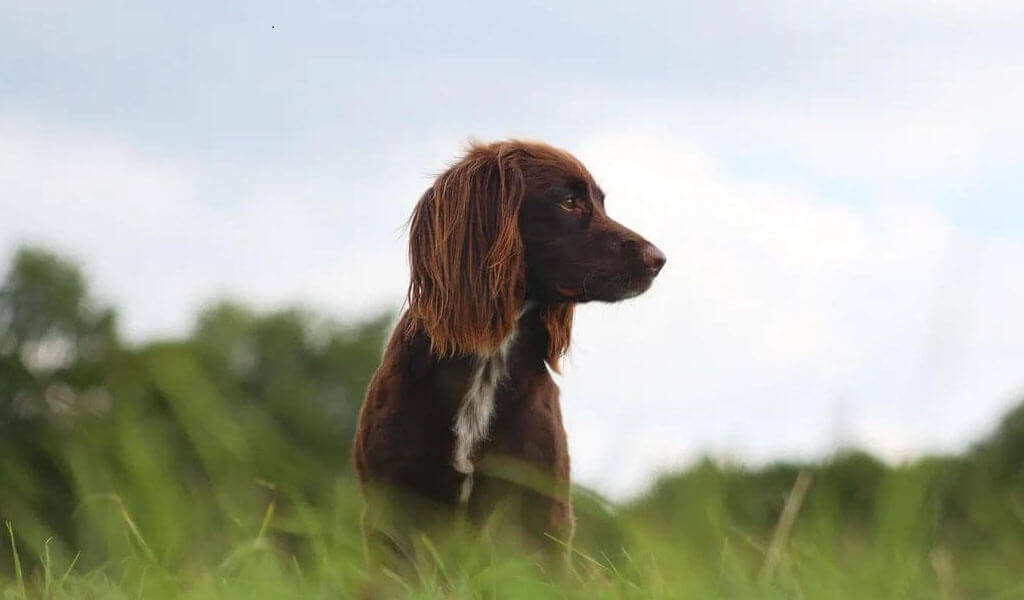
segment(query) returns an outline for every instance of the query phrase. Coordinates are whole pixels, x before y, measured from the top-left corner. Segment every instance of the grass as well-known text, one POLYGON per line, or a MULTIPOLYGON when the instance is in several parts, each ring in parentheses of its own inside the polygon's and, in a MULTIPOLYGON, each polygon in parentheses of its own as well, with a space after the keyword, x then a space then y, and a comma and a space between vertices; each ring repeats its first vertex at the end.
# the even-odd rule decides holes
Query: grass
MULTIPOLYGON (((686 504, 656 515, 637 506, 624 510, 593 502, 584 491, 580 495, 580 543, 570 547, 574 562, 568 577, 546 574, 523 553, 497 542, 493 532, 485 532, 444 545, 422 537, 412 577, 390 573, 381 584, 388 590, 385 597, 422 598, 924 598, 1023 597, 1024 583, 1012 564, 1000 565, 959 555, 938 543, 927 506, 931 483, 926 469, 909 467, 887 481, 869 527, 852 527, 807 472, 800 472, 786 496, 775 525, 766 535, 738 527, 721 510, 721 482, 710 482, 686 504), (594 536, 599 533, 618 542, 601 542, 594 536)), ((200 547, 176 557, 161 556, 124 503, 119 497, 98 498, 80 511, 82 518, 101 519, 115 515, 119 526, 104 531, 116 539, 90 541, 122 552, 83 568, 90 557, 76 554, 67 559, 52 552, 49 539, 42 542, 40 555, 29 557, 18 550, 15 526, 6 524, 12 550, 14 579, 0 583, 0 599, 54 598, 355 598, 368 585, 358 528, 359 500, 350 481, 342 477, 333 486, 330 500, 319 507, 277 496, 255 514, 237 515, 235 535, 227 531, 196 532, 194 541, 216 547, 226 536, 235 538, 217 557, 200 547)), ((264 485, 253 483, 253 494, 265 493, 264 485)))

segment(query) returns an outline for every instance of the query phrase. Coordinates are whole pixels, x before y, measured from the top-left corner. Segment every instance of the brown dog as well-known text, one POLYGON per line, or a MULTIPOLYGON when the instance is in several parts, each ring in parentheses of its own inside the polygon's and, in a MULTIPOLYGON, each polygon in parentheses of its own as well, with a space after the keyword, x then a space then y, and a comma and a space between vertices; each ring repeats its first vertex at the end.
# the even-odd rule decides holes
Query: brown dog
POLYGON ((592 300, 612 302, 635 296, 648 289, 666 261, 661 250, 607 216, 604 194, 585 167, 568 153, 540 143, 507 141, 470 147, 465 156, 437 178, 417 204, 410 223, 411 278, 407 309, 392 335, 361 410, 354 448, 355 466, 367 500, 366 528, 372 561, 377 551, 409 553, 410 534, 435 522, 436 510, 467 513, 475 523, 484 521, 500 503, 522 533, 542 548, 555 549, 547 537, 569 542, 574 524, 569 492, 569 460, 557 388, 545 365, 555 370, 569 344, 574 304, 592 300), (430 517, 424 517, 424 506, 434 507, 430 517))

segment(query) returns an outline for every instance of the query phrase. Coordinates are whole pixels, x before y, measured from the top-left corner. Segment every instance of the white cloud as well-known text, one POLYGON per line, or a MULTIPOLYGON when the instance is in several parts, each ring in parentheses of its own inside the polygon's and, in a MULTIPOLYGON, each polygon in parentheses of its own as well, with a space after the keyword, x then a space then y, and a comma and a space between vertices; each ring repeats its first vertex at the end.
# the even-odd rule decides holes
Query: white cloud
POLYGON ((751 90, 751 97, 737 94, 720 97, 710 94, 685 95, 652 93, 637 101, 634 90, 616 88, 598 95, 600 101, 627 108, 614 111, 615 118, 596 126, 598 130, 643 128, 697 143, 703 148, 753 166, 770 177, 782 171, 816 176, 819 181, 893 189, 893 183, 910 185, 911 189, 927 189, 931 195, 921 201, 929 205, 961 183, 1017 162, 1017 142, 1024 133, 1024 122, 1019 107, 1024 105, 1024 62, 1008 55, 997 60, 968 53, 922 60, 922 48, 901 48, 891 57, 860 56, 824 70, 838 69, 828 81, 816 83, 810 91, 802 90, 796 81, 784 80, 778 88, 751 90))
POLYGON ((774 131, 776 141, 790 153, 818 168, 840 175, 868 174, 872 177, 916 177, 928 172, 961 173, 976 169, 1010 141, 1007 132, 1024 130, 1019 108, 1024 102, 1024 86, 1019 85, 1024 72, 1020 64, 994 64, 990 61, 955 59, 935 65, 921 65, 918 58, 894 61, 901 66, 891 71, 889 87, 902 91, 902 97, 837 101, 799 102, 787 107, 766 108, 746 114, 751 128, 774 131))
POLYGON ((573 354, 561 383, 577 476, 618 497, 633 492, 660 468, 708 450, 759 462, 778 456, 815 456, 842 442, 861 443, 893 460, 930 449, 952 449, 981 433, 1013 398, 1010 394, 1024 382, 1024 318, 1019 309, 1024 296, 1024 244, 1013 240, 967 239, 933 208, 911 201, 857 210, 779 187, 731 181, 700 150, 653 132, 598 135, 578 151, 607 192, 610 213, 663 247, 670 260, 653 290, 639 299, 614 306, 585 306, 578 313, 573 354), (597 449, 595 439, 619 453, 613 457, 597 449))
POLYGON ((371 191, 352 184, 344 193, 361 194, 357 201, 344 196, 329 169, 298 174, 261 169, 257 175, 221 164, 217 173, 190 163, 147 154, 121 139, 92 132, 47 129, 29 120, 10 117, 0 120, 0 212, 8 217, 0 221, 0 257, 5 263, 18 244, 37 243, 69 254, 82 261, 96 290, 119 307, 126 332, 133 339, 184 332, 196 307, 220 295, 238 296, 263 307, 302 301, 331 312, 352 315, 399 304, 404 290, 404 243, 399 218, 386 230, 366 233, 367 209, 386 214, 405 211, 416 197, 411 189, 389 197, 394 186, 382 185, 371 191))
POLYGON ((178 216, 181 200, 193 196, 188 174, 158 160, 147 160, 135 154, 116 140, 82 133, 56 133, 9 118, 0 119, 0 181, 5 192, 0 199, 4 213, 18 217, 4 219, 0 232, 9 239, 44 232, 70 245, 83 245, 98 242, 117 242, 106 235, 114 228, 132 229, 140 227, 148 231, 178 216))
POLYGON ((957 18, 970 17, 1004 17, 1024 14, 1024 7, 1015 0, 974 0, 970 1, 958 0, 878 0, 874 2, 863 3, 857 2, 848 5, 860 10, 868 9, 872 12, 906 14, 919 16, 933 14, 957 18))

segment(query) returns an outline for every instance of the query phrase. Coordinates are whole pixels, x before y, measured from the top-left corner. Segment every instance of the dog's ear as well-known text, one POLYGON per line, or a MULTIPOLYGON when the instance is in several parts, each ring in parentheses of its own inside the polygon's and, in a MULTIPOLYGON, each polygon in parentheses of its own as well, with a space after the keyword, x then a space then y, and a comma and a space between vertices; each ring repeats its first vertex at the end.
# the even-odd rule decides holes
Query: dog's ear
POLYGON ((518 225, 519 210, 524 196, 524 182, 520 152, 500 146, 472 146, 466 156, 438 177, 416 206, 410 221, 410 256, 411 276, 408 299, 412 330, 419 324, 430 338, 432 352, 439 356, 469 353, 493 353, 515 327, 525 295, 524 255, 518 225))

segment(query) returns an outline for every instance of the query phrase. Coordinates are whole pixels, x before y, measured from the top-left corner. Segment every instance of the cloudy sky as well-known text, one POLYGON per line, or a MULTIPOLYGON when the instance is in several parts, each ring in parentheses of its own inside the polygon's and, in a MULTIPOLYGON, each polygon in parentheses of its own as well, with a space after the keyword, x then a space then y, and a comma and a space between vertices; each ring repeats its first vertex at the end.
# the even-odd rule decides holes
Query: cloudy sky
POLYGON ((467 140, 522 136, 550 141, 579 155, 607 190, 609 212, 663 247, 670 260, 653 291, 633 302, 578 310, 574 347, 560 384, 577 479, 620 498, 636 492, 657 472, 708 454, 752 462, 821 456, 838 445, 860 445, 894 462, 928 451, 957 450, 988 430, 1024 388, 1024 41, 1024 5, 1018 1, 884 0, 873 2, 677 3, 485 3, 107 2, 13 1, 0 12, 0 261, 22 242, 42 243, 77 256, 104 297, 122 307, 125 333, 135 340, 185 331, 196 308, 212 297, 238 294, 266 307, 298 301, 346 318, 400 305, 406 282, 404 221, 418 195, 467 140))

